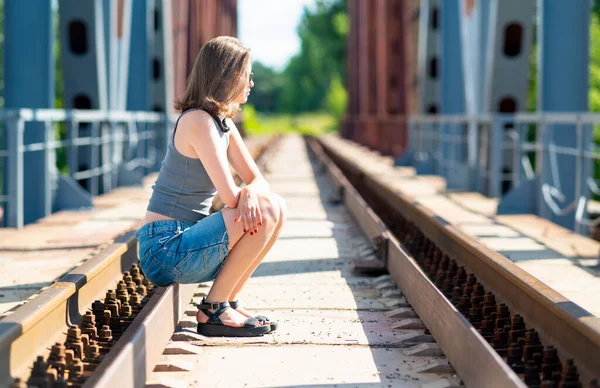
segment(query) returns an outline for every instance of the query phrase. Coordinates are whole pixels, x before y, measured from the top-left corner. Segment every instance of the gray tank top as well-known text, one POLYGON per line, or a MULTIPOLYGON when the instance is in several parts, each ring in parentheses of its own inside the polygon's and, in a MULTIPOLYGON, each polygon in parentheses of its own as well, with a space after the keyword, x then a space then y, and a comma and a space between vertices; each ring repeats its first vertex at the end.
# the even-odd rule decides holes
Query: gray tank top
MULTIPOLYGON (((213 199, 217 192, 208 174, 199 159, 184 156, 174 147, 174 137, 179 119, 189 111, 199 109, 191 109, 182 113, 177 120, 173 133, 168 144, 167 151, 162 163, 156 182, 152 187, 153 191, 147 210, 188 223, 195 223, 208 216, 213 199)), ((226 153, 229 145, 229 129, 215 117, 213 118, 220 134, 219 152, 226 153)))

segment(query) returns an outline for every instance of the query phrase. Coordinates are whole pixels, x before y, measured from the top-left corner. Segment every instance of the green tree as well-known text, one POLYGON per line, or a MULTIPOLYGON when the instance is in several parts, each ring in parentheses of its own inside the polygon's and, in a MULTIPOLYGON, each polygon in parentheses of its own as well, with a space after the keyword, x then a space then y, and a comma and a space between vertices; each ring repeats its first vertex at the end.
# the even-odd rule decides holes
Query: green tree
POLYGON ((313 11, 305 8, 298 30, 301 43, 300 52, 292 58, 283 73, 283 88, 279 107, 281 111, 296 113, 306 111, 314 111, 323 108, 325 97, 335 74, 340 75, 341 79, 345 79, 346 42, 349 26, 345 0, 317 0, 313 11))
POLYGON ((339 74, 334 74, 334 76, 332 77, 329 89, 325 98, 325 106, 326 110, 332 114, 338 122, 342 119, 346 111, 347 103, 348 98, 346 90, 343 86, 341 78, 339 74))
POLYGON ((277 102, 280 98, 282 86, 281 74, 258 61, 254 61, 253 65, 254 81, 255 85, 253 88, 248 102, 253 105, 256 110, 262 112, 274 112, 277 108, 277 102))

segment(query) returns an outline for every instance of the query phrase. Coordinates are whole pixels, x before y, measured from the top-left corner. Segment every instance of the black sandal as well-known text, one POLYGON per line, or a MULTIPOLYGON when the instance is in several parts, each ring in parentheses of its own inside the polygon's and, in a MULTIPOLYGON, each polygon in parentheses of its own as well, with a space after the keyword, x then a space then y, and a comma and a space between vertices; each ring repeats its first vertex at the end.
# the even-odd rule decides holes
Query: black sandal
POLYGON ((224 312, 231 307, 228 302, 215 302, 211 303, 207 302, 203 299, 201 304, 197 308, 209 317, 207 323, 198 323, 197 332, 202 335, 207 336, 234 337, 247 337, 260 336, 270 331, 270 325, 256 326, 258 320, 254 318, 250 318, 246 320, 244 326, 240 327, 225 326, 219 317, 224 312), (217 310, 214 313, 208 310, 217 310))
MULTIPOLYGON (((269 333, 276 330, 278 326, 277 322, 274 322, 270 321, 268 317, 260 315, 257 315, 255 318, 260 322, 264 324, 268 323, 270 325, 270 329, 269 333)), ((236 299, 236 301, 229 301, 229 306, 235 310, 239 307, 239 303, 236 299)))

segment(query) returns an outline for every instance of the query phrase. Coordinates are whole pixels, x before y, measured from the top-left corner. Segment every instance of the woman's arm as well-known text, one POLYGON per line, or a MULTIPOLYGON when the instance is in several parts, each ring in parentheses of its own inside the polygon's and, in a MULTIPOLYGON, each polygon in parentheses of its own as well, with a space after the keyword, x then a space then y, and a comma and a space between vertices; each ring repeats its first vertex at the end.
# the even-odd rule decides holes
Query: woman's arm
POLYGON ((230 144, 228 150, 228 158, 231 165, 246 185, 251 187, 259 192, 267 192, 270 190, 270 186, 261 173, 242 139, 240 133, 232 120, 228 120, 229 127, 231 128, 230 135, 230 144))
POLYGON ((240 193, 240 189, 235 183, 231 174, 228 160, 226 156, 223 152, 219 152, 219 134, 213 119, 210 115, 200 110, 187 113, 180 121, 178 131, 182 131, 186 139, 196 152, 225 205, 231 208, 237 208, 240 193))

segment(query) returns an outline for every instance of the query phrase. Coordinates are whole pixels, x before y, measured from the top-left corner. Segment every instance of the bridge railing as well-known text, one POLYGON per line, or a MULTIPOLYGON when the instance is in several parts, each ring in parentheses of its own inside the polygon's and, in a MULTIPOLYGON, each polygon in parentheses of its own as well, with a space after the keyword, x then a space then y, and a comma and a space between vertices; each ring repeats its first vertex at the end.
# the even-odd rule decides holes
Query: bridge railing
POLYGON ((488 196, 499 199, 498 213, 534 213, 582 233, 587 233, 587 228, 600 222, 589 219, 588 212, 589 199, 592 195, 600 195, 600 189, 594 179, 594 170, 600 159, 600 151, 593 141, 594 128, 600 128, 600 115, 588 113, 537 113, 509 115, 505 114, 472 116, 464 115, 433 115, 413 116, 409 118, 409 156, 400 158, 400 164, 412 164, 420 174, 436 174, 446 177, 448 189, 477 191, 488 196))
POLYGON ((108 192, 117 186, 141 184, 142 178, 150 172, 157 170, 166 151, 167 137, 174 119, 162 113, 149 112, 45 109, 0 109, 0 133, 2 144, 0 151, 0 201, 3 211, 3 226, 18 228, 61 209, 78 209, 92 207, 92 196, 108 192))

